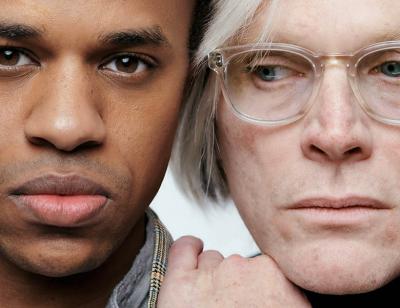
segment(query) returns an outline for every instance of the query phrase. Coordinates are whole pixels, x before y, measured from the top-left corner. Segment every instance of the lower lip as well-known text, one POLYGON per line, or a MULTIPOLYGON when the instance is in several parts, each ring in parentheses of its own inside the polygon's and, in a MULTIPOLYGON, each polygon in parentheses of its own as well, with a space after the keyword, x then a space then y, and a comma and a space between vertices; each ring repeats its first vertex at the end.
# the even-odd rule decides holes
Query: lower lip
POLYGON ((71 195, 67 196, 55 195, 20 195, 11 197, 15 203, 24 210, 28 211, 36 222, 47 225, 62 227, 77 227, 90 222, 99 214, 106 204, 108 199, 104 196, 100 195, 71 195))
POLYGON ((351 225, 361 223, 372 219, 378 215, 386 212, 388 210, 369 207, 354 206, 354 207, 333 208, 313 207, 308 207, 292 209, 295 212, 313 223, 331 225, 351 225))

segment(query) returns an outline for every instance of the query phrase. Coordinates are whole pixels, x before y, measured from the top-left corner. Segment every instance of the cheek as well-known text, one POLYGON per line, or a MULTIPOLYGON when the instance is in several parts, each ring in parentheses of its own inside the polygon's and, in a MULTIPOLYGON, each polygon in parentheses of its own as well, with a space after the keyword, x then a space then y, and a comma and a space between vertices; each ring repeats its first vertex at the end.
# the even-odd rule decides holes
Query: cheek
POLYGON ((287 186, 286 176, 295 166, 290 162, 296 162, 299 154, 300 147, 296 137, 297 132, 279 127, 268 127, 258 126, 245 122, 234 115, 225 102, 222 101, 219 105, 217 118, 218 138, 221 153, 220 154, 221 161, 228 180, 228 185, 232 196, 236 204, 259 204, 263 205, 270 204, 283 188, 287 186))
POLYGON ((257 166, 255 154, 256 148, 254 132, 242 123, 226 108, 225 103, 220 104, 217 120, 217 135, 220 152, 220 157, 223 169, 226 175, 231 196, 236 204, 241 199, 253 198, 256 190, 250 189, 258 186, 259 178, 258 180, 257 166))
POLYGON ((135 156, 147 162, 150 158, 150 154, 154 155, 169 156, 169 151, 173 138, 177 124, 178 115, 182 99, 183 88, 185 83, 187 63, 183 60, 175 64, 176 70, 169 69, 157 76, 156 81, 143 87, 122 90, 118 89, 108 94, 107 100, 109 103, 103 113, 107 116, 107 126, 110 131, 109 136, 113 138, 116 145, 128 160, 132 160, 135 156))
POLYGON ((301 126, 271 127, 256 126, 245 122, 237 118, 231 111, 224 101, 219 106, 217 117, 218 137, 220 152, 220 158, 227 178, 230 194, 244 221, 259 247, 265 251, 272 245, 279 245, 283 242, 291 240, 296 227, 285 218, 280 210, 281 205, 291 201, 291 196, 298 194, 304 190, 306 179, 310 177, 306 168, 301 168, 302 155, 300 143, 301 126))
POLYGON ((219 106, 217 117, 218 138, 220 151, 220 157, 227 179, 230 195, 244 220, 248 228, 259 245, 267 238, 277 231, 274 227, 274 220, 279 214, 275 206, 282 197, 282 190, 287 186, 285 180, 290 168, 290 162, 295 154, 294 143, 288 142, 289 138, 281 129, 257 126, 247 123, 237 118, 231 111, 224 101, 219 106))
POLYGON ((399 227, 397 221, 394 223, 392 223, 388 225, 385 229, 383 234, 384 234, 382 241, 382 242, 385 246, 392 247, 395 245, 400 242, 399 227))
POLYGON ((395 126, 390 126, 381 124, 383 125, 376 126, 374 138, 375 142, 373 159, 375 164, 371 172, 366 172, 361 175, 365 177, 364 182, 369 183, 369 187, 380 193, 381 197, 389 203, 400 205, 398 196, 399 190, 400 168, 400 137, 399 128, 395 126))
POLYGON ((388 160, 391 161, 396 162, 400 161, 400 135, 398 129, 398 128, 389 133, 385 131, 382 131, 380 135, 382 135, 376 137, 377 139, 382 141, 381 151, 382 155, 386 155, 388 160))
POLYGON ((143 92, 126 91, 126 93, 117 92, 108 94, 107 100, 119 103, 109 104, 103 112, 106 116, 108 135, 108 150, 114 157, 114 161, 118 162, 131 174, 134 190, 133 198, 141 198, 135 202, 146 204, 153 197, 161 182, 169 160, 177 123, 182 96, 185 75, 182 71, 173 82, 166 81, 164 85, 158 84, 158 89, 147 89, 143 92))

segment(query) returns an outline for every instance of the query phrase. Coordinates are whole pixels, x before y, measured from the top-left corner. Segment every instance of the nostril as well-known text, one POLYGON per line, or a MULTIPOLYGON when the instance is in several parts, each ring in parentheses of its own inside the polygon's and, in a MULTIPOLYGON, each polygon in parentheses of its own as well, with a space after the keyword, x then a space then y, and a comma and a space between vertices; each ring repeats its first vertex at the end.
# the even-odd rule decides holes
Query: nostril
POLYGON ((101 145, 101 142, 93 141, 86 141, 78 146, 71 151, 75 152, 95 148, 101 145))
POLYGON ((312 153, 321 154, 319 155, 323 155, 326 153, 323 150, 318 147, 314 145, 310 145, 310 150, 312 153))
POLYGON ((29 137, 29 142, 34 145, 41 147, 54 147, 61 151, 70 152, 74 152, 95 148, 102 144, 99 142, 91 140, 84 142, 72 148, 60 147, 47 140, 46 138, 36 137, 29 137))
POLYGON ((32 144, 39 146, 52 146, 52 144, 50 142, 43 138, 37 137, 30 137, 29 140, 32 144))
POLYGON ((328 157, 333 160, 350 158, 351 157, 359 157, 363 152, 362 148, 360 147, 353 147, 345 151, 341 151, 339 148, 337 152, 336 152, 332 149, 324 151, 324 149, 315 145, 310 145, 309 148, 309 153, 313 155, 315 158, 328 157))
POLYGON ((353 148, 352 148, 346 151, 345 153, 348 157, 349 156, 357 154, 361 154, 362 152, 361 148, 359 147, 355 147, 353 148))

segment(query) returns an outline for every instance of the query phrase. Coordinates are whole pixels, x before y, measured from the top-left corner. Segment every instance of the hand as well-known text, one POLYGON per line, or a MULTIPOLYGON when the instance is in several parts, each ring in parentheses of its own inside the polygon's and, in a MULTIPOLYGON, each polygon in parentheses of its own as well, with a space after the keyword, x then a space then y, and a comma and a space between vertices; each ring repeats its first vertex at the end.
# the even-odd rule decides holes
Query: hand
POLYGON ((307 299, 298 288, 286 279, 274 261, 269 257, 264 255, 253 258, 245 258, 238 255, 233 255, 225 259, 218 251, 203 251, 203 243, 198 239, 186 236, 181 238, 174 243, 170 250, 168 269, 160 293, 157 308, 217 308, 270 307, 283 308, 292 307, 296 308, 311 307, 307 299))

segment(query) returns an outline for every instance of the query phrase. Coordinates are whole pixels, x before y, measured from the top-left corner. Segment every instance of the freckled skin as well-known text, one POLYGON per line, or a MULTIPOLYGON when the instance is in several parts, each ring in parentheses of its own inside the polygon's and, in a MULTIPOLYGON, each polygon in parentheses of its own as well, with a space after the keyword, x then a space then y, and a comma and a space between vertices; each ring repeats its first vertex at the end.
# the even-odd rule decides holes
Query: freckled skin
MULTIPOLYGON (((399 275, 400 267, 400 206, 399 199, 400 133, 398 127, 382 124, 369 117, 360 107, 346 81, 346 74, 341 71, 332 69, 327 71, 314 105, 304 118, 289 125, 272 128, 252 125, 236 118, 222 98, 219 104, 217 118, 218 136, 223 167, 228 179, 230 194, 246 224, 262 251, 272 257, 288 279, 303 288, 321 293, 344 294, 365 292, 378 288, 399 275), (302 199, 323 195, 339 197, 353 195, 370 197, 390 205, 390 209, 361 225, 342 228, 311 225, 283 208, 302 199), (357 153, 344 155, 349 145, 360 148, 357 153), (323 151, 315 151, 316 146, 323 151)), ((321 53, 350 52, 385 39, 389 33, 396 32, 400 25, 396 15, 400 8, 396 1, 310 1, 282 1, 282 6, 274 21, 273 41, 292 43, 321 53)), ((254 41, 267 15, 265 10, 260 13, 244 43, 254 41)))
POLYGON ((79 1, 19 0, 2 2, 0 20, 9 23, 21 23, 40 30, 40 37, 16 42, 0 37, 0 44, 24 49, 32 61, 23 68, 24 76, 4 77, 4 70, 0 65, 0 148, 0 283, 3 287, 0 296, 0 307, 81 307, 84 302, 89 307, 103 307, 112 289, 130 267, 144 240, 144 212, 157 191, 168 163, 189 64, 187 45, 194 1, 161 0, 109 1, 97 0, 79 1), (48 173, 71 174, 87 177, 111 190, 112 199, 96 223, 85 227, 66 230, 30 223, 7 197, 11 186, 48 173), (132 29, 155 28, 162 32, 168 43, 131 46, 106 46, 98 39, 106 34, 132 29), (147 61, 136 74, 119 74, 111 64, 120 53, 141 56, 147 61), (47 296, 51 286, 52 296, 47 296))

